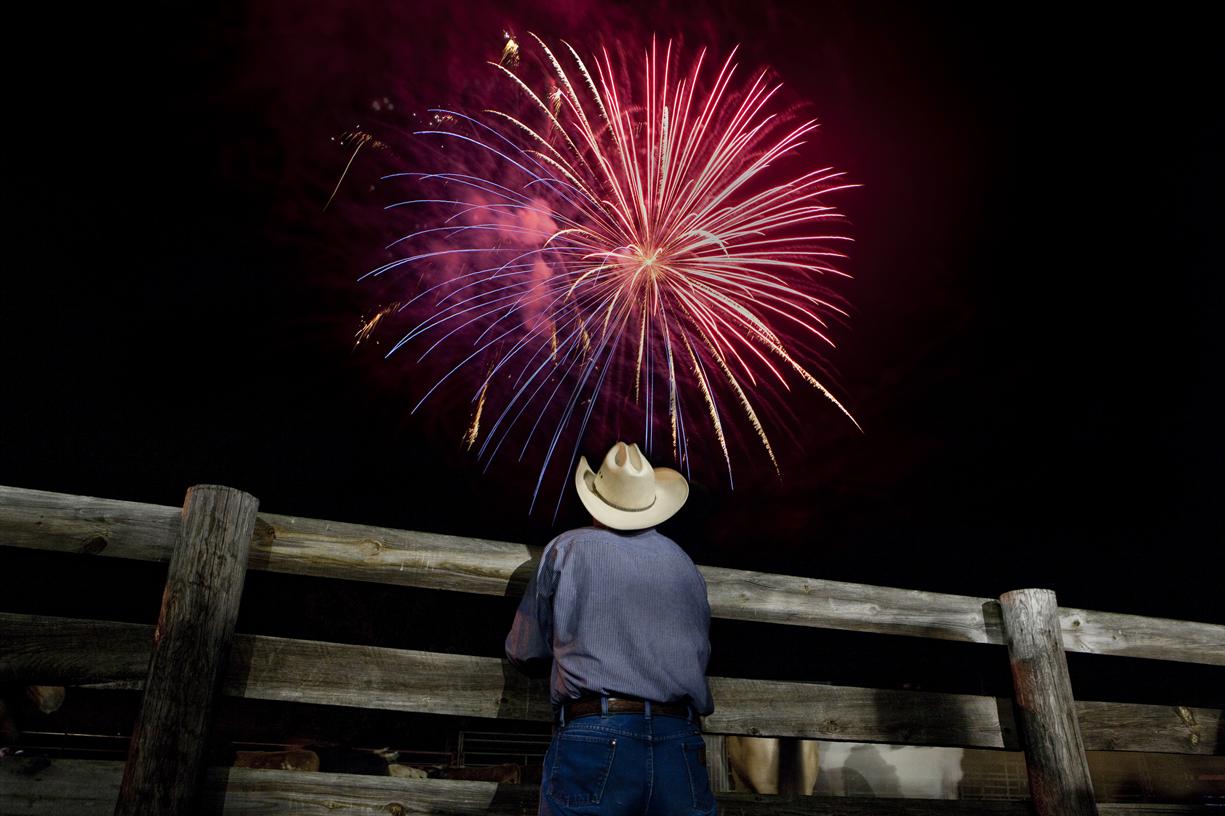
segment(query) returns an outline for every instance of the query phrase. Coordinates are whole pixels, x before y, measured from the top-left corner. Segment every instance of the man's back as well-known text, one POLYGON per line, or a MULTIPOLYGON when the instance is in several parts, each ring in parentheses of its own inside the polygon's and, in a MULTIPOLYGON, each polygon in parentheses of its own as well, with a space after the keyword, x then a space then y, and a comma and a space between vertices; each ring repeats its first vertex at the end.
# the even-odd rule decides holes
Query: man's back
POLYGON ((661 702, 689 700, 702 715, 714 710, 704 675, 709 655, 709 610, 704 579, 686 554, 674 542, 653 529, 627 532, 591 527, 562 533, 545 549, 538 572, 532 580, 506 644, 508 658, 517 663, 554 655, 550 694, 555 704, 589 695, 628 696, 661 702))

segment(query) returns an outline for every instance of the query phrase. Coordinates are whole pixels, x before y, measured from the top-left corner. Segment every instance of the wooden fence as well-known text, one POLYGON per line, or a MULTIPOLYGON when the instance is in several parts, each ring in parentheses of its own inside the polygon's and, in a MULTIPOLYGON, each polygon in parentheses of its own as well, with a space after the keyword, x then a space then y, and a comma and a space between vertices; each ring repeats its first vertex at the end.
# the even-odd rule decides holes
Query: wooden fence
MULTIPOLYGON (((190 489, 183 509, 0 487, 0 545, 171 564, 158 626, 0 613, 0 682, 61 685, 101 684, 146 689, 127 763, 61 759, 37 768, 18 758, 0 762, 0 814, 188 812, 198 800, 204 812, 229 813, 534 813, 536 789, 517 785, 202 767, 210 708, 217 693, 241 697, 389 710, 534 721, 552 718, 545 684, 521 678, 499 659, 237 634, 232 631, 246 568, 498 596, 521 593, 538 560, 538 547, 258 513, 254 498, 228 488, 205 486, 190 489)), ((1024 589, 993 600, 701 566, 715 617, 1007 646, 1017 694, 1010 698, 711 677, 716 712, 704 721, 707 733, 1025 750, 1033 797, 1030 801, 980 802, 719 795, 722 813, 872 814, 1190 813, 1195 806, 1096 804, 1088 780, 1085 749, 1214 755, 1223 749, 1221 710, 1072 700, 1064 651, 1225 666, 1225 626, 1055 607, 1053 593, 1024 589)))

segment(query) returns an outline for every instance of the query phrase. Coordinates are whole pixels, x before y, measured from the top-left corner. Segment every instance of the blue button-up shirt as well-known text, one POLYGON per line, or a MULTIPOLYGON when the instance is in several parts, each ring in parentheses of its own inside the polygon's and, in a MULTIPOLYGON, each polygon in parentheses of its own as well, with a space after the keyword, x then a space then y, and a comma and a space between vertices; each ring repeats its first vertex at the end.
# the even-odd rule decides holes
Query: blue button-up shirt
POLYGON ((506 657, 520 669, 528 669, 530 662, 553 658, 550 682, 550 699, 556 707, 568 700, 592 695, 629 696, 660 702, 690 702, 703 716, 714 710, 705 674, 710 651, 709 636, 710 612, 705 581, 689 557, 673 541, 654 530, 624 532, 592 527, 568 531, 555 538, 547 547, 520 604, 505 645, 506 657))

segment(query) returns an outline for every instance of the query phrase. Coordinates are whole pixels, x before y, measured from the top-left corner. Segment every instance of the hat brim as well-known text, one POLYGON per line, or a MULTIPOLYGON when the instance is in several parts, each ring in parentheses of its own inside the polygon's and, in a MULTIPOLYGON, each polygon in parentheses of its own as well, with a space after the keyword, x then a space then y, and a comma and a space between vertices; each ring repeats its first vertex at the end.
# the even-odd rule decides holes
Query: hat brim
POLYGON ((581 457, 575 475, 575 486, 582 504, 596 520, 608 527, 619 530, 639 530, 660 524, 672 516, 684 505, 689 493, 689 484, 679 472, 670 468, 654 468, 656 495, 654 503, 646 509, 636 511, 619 509, 608 504, 594 491, 593 482, 595 475, 585 457, 581 457))

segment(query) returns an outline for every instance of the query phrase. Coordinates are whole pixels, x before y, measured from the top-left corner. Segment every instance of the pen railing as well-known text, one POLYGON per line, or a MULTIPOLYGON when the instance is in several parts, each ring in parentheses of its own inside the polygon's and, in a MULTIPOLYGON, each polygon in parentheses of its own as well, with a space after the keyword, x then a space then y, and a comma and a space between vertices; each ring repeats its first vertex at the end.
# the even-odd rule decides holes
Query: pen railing
MULTIPOLYGON (((552 719, 545 685, 507 670, 501 659, 233 633, 246 569, 498 596, 520 594, 537 563, 539 547, 261 513, 252 497, 231 488, 193 487, 181 508, 0 487, 0 546, 78 553, 82 556, 170 563, 158 626, 83 619, 42 617, 0 610, 0 683, 145 689, 127 762, 61 759, 39 764, 15 757, 0 761, 0 813, 185 813, 202 801, 207 812, 298 812, 326 801, 331 813, 386 807, 387 812, 533 812, 535 791, 531 786, 205 767, 208 720, 216 695, 396 711, 543 722, 552 719)), ((722 813, 788 810, 807 813, 1189 813, 1192 807, 1095 803, 1085 750, 1132 751, 1217 756, 1223 751, 1220 709, 1073 700, 1064 652, 1077 652, 1225 666, 1225 626, 1056 607, 1052 592, 1023 590, 987 599, 702 566, 714 617, 1005 646, 1013 668, 1013 698, 720 677, 709 678, 717 710, 703 723, 708 734, 1024 750, 1032 798, 1008 802, 768 797, 720 792, 722 813)))

